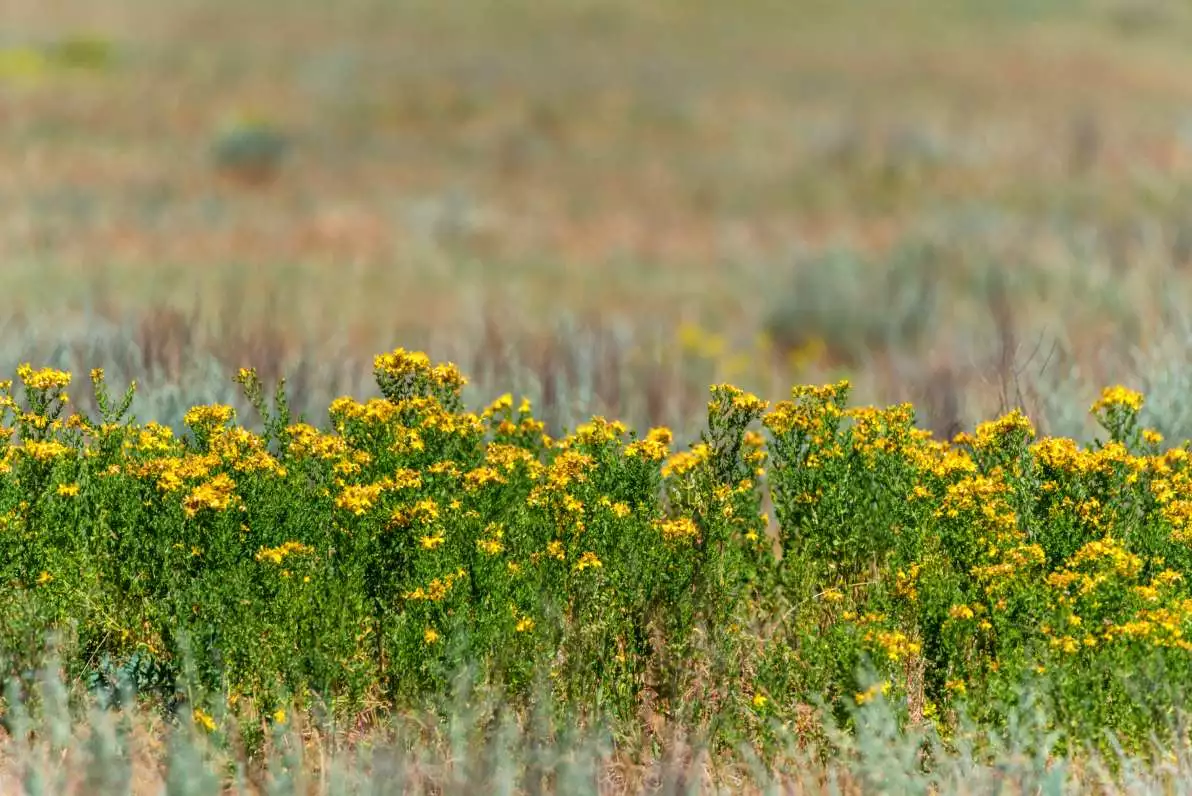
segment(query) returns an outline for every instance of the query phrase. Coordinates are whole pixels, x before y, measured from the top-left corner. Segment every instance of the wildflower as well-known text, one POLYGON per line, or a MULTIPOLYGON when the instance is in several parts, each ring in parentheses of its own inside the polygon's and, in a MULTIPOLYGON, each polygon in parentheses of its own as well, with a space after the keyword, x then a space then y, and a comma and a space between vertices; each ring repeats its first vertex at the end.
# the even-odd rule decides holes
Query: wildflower
POLYGON ((194 406, 184 414, 184 423, 192 429, 197 430, 201 429, 208 430, 228 424, 235 418, 235 409, 231 406, 220 404, 194 406))
POLYGON ((25 440, 21 447, 31 458, 38 462, 46 463, 70 454, 70 448, 55 440, 44 441, 30 440, 25 440))
POLYGON ((486 538, 477 540, 477 547, 480 551, 489 555, 496 555, 500 553, 504 550, 504 545, 502 541, 504 534, 504 530, 502 526, 496 523, 492 523, 486 528, 486 532, 490 535, 486 538))
POLYGON ((921 650, 921 646, 918 642, 912 641, 901 630, 889 631, 877 629, 873 629, 866 632, 864 639, 868 642, 874 643, 883 650, 891 661, 898 661, 906 657, 918 655, 921 650))
POLYGON ((314 548, 296 541, 288 541, 279 546, 271 548, 262 547, 255 556, 257 562, 268 561, 276 565, 280 565, 284 559, 291 555, 301 555, 313 553, 314 548))
POLYGON ((645 439, 634 442, 627 446, 625 453, 627 458, 639 458, 649 462, 657 462, 665 460, 669 452, 669 447, 673 439, 673 434, 668 428, 660 427, 649 430, 645 439))
POLYGON ((884 695, 888 695, 890 688, 890 684, 887 680, 881 683, 875 684, 863 692, 859 692, 854 695, 855 700, 858 705, 864 705, 874 700, 879 694, 884 695))
POLYGON ((1090 408, 1091 414, 1096 414, 1104 410, 1111 410, 1117 408, 1123 408, 1132 412, 1138 412, 1144 404, 1144 398, 1142 394, 1122 386, 1118 385, 1105 388, 1100 397, 1090 408))
POLYGON ((669 478, 673 476, 682 476, 691 472, 710 459, 712 451, 706 443, 698 443, 689 451, 681 451, 672 455, 664 464, 661 471, 664 478, 669 478))
POLYGON ((1162 434, 1156 430, 1152 429, 1144 429, 1141 434, 1143 441, 1152 446, 1156 446, 1162 443, 1164 438, 1162 434))
POLYGON ((577 451, 567 450, 557 456, 551 464, 547 473, 547 483, 549 487, 558 490, 562 490, 574 483, 581 483, 587 480, 587 473, 594 463, 594 459, 588 455, 577 451))
POLYGON ((465 488, 469 491, 474 491, 492 483, 502 484, 506 482, 494 467, 481 466, 468 472, 464 476, 465 488))
POLYGON ((547 554, 551 557, 561 561, 565 559, 565 552, 562 543, 557 540, 553 540, 547 543, 547 554))
POLYGON ((443 544, 445 540, 445 537, 441 532, 434 535, 425 535, 420 538, 420 544, 423 549, 430 550, 434 550, 443 544))
POLYGON ((26 389, 35 390, 43 390, 64 389, 71 383, 72 375, 68 372, 47 368, 35 370, 27 363, 18 366, 17 374, 26 389))
POLYGON ((709 412, 720 412, 725 404, 749 417, 757 417, 767 410, 769 403, 730 384, 713 385, 710 389, 714 399, 708 403, 709 412))
POLYGON ((42 571, 39 575, 36 581, 38 586, 42 586, 48 584, 54 580, 54 576, 46 571, 42 571))
POLYGON ((619 440, 627 433, 627 427, 619 421, 609 421, 601 416, 593 416, 589 422, 578 426, 575 433, 575 441, 582 445, 595 446, 619 440))
POLYGON ((275 724, 285 724, 287 719, 287 714, 284 708, 277 708, 272 714, 272 719, 275 724))
POLYGON ((533 619, 529 617, 524 617, 518 621, 515 627, 515 632, 520 633, 529 632, 534 628, 535 624, 533 619))
POLYGON ((907 497, 908 501, 927 499, 932 496, 931 490, 920 484, 916 484, 913 488, 911 494, 907 497))
POLYGON ((192 712, 192 718, 195 724, 208 733, 212 733, 216 730, 217 726, 212 716, 200 708, 195 708, 192 712))
POLYGON ((691 518, 684 517, 673 520, 664 521, 660 523, 659 528, 664 539, 671 541, 690 539, 696 539, 699 535, 699 530, 691 518))
POLYGON ((752 700, 752 705, 755 710, 761 710, 765 708, 768 702, 768 698, 761 692, 754 693, 752 700))
POLYGON ((439 578, 435 578, 425 587, 420 586, 403 594, 404 599, 415 601, 423 601, 438 602, 444 599, 452 589, 456 582, 465 577, 467 573, 462 569, 439 578))
MULTIPOLYGON (((406 527, 416 522, 423 523, 433 522, 440 517, 440 508, 433 499, 427 498, 418 501, 411 506, 397 508, 391 513, 390 525, 397 527, 406 527)), ((452 508, 453 512, 460 508, 453 502, 452 508)))
POLYGON ((442 636, 432 627, 427 627, 424 631, 423 636, 424 642, 428 645, 432 645, 438 642, 442 636))
POLYGON ((497 414, 512 410, 513 402, 513 397, 511 393, 505 393, 492 402, 482 413, 481 417, 487 419, 497 414))
POLYGON ((597 556, 592 551, 587 551, 582 554, 580 558, 574 566, 574 571, 582 571, 589 568, 600 568, 604 565, 597 556))
POLYGON ((386 486, 383 482, 362 485, 347 485, 335 501, 336 507, 346 510, 357 516, 362 516, 370 509, 375 506, 386 486))
POLYGON ((618 501, 610 504, 609 509, 617 518, 622 519, 628 516, 632 512, 629 506, 623 502, 618 501))
POLYGON ((56 491, 59 496, 71 497, 79 495, 80 488, 77 483, 72 483, 70 484, 59 484, 56 491))
POLYGON ((1034 439, 1035 431, 1031 422, 1021 410, 1015 409, 997 420, 980 423, 976 429, 977 446, 986 447, 1000 439, 1006 439, 1020 435, 1026 439, 1034 439))
POLYGON ((235 495, 236 484, 228 475, 221 473, 195 488, 183 501, 184 510, 188 517, 193 517, 201 510, 205 508, 215 511, 222 511, 230 506, 235 495))

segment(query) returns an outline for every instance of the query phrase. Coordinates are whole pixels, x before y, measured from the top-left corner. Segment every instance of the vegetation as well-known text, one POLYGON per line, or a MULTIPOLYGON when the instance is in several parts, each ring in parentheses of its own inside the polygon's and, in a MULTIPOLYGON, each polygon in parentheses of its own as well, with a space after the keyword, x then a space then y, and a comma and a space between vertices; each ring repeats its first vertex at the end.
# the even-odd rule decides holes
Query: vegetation
POLYGON ((1 192, 0 374, 18 374, 4 401, 0 485, 0 668, 11 684, 0 706, 0 792, 384 792, 396 777, 410 789, 593 792, 735 790, 822 792, 1163 791, 1186 788, 1186 453, 1189 449, 1190 141, 1192 11, 1174 0, 763 2, 585 0, 561 4, 508 0, 488 13, 471 2, 62 2, 15 9, 0 40, 1 192))
POLYGON ((882 699, 902 725, 928 728, 946 744, 966 724, 1004 730, 1021 709, 1023 687, 1036 696, 1056 750, 1145 751, 1183 701, 1192 619, 1187 524, 1191 503, 1188 446, 1162 450, 1162 434, 1137 424, 1144 397, 1124 387, 1108 388, 1091 409, 1106 435, 1089 448, 1063 438, 1041 438, 1018 411, 943 442, 916 428, 911 406, 849 408, 847 383, 797 388, 775 407, 731 385, 713 386, 702 440, 680 451, 665 427, 640 436, 599 416, 559 440, 549 437, 527 403, 503 395, 478 414, 465 411, 457 368, 400 348, 374 361, 379 398, 334 400, 325 430, 291 417, 282 384, 269 402, 256 372, 242 369, 236 379, 263 422, 260 434, 237 425, 230 405, 199 405, 186 412, 186 434, 127 420, 136 388, 114 397, 100 369, 90 373, 98 417, 72 412, 68 372, 22 366, 2 395, 11 435, 0 459, 0 509, 6 589, 0 628, 8 676, 20 684, 42 666, 39 640, 54 634, 65 673, 104 705, 135 695, 209 732, 265 741, 258 728, 306 715, 349 726, 365 715, 416 710, 450 697, 460 667, 474 667, 476 687, 518 715, 545 704, 626 737, 652 725, 684 727, 716 754, 746 746, 767 763, 789 742, 823 743, 831 726, 850 727, 857 706, 882 699))

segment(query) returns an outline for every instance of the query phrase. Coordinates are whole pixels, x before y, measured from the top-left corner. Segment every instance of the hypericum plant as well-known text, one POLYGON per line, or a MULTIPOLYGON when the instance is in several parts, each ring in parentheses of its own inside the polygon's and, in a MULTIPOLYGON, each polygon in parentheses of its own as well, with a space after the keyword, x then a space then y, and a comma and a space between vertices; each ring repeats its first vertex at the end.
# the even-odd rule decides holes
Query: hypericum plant
POLYGON ((772 721, 815 733, 819 714, 850 721, 849 706, 887 699, 908 722, 931 722, 946 733, 963 711, 988 727, 1003 722, 1026 680, 1041 688, 1050 720, 1072 738, 1095 738, 1107 726, 1136 741, 1182 698, 1159 680, 1191 676, 1192 481, 1187 446, 1161 449, 1157 433, 1138 426, 1141 395, 1112 387, 1092 409, 1110 437, 1086 449, 1067 439, 1041 438, 1017 411, 946 443, 915 427, 913 407, 849 407, 847 383, 797 388, 774 408, 730 384, 712 387, 705 434, 691 448, 675 451, 672 431, 656 427, 640 437, 619 422, 595 416, 560 438, 550 437, 528 403, 504 394, 478 413, 465 410, 459 369, 401 349, 375 359, 380 398, 333 400, 325 429, 293 418, 281 384, 270 401, 254 370, 234 377, 262 419, 262 434, 241 427, 230 404, 197 404, 185 414, 185 433, 129 419, 134 387, 114 400, 100 371, 90 374, 99 418, 71 411, 69 373, 25 367, 0 392, 0 651, 0 663, 13 676, 34 670, 41 637, 57 631, 68 671, 109 696, 119 678, 167 703, 183 678, 201 693, 228 695, 222 715, 249 730, 285 710, 328 709, 339 718, 423 703, 450 690, 452 673, 471 665, 487 691, 524 710, 542 687, 567 710, 633 725, 643 714, 704 728, 718 744, 766 738, 772 721))

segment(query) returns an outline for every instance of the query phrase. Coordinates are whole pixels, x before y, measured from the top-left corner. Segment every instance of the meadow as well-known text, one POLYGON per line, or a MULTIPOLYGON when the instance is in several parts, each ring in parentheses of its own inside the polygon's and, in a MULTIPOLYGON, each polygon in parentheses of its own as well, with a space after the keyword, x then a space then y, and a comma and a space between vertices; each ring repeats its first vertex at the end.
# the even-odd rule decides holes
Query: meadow
POLYGON ((1180 792, 1186 777, 1187 488, 1192 166, 1192 11, 1169 0, 765 2, 387 2, 69 1, 7 7, 0 42, 0 359, 2 434, 0 663, 11 684, 3 700, 0 782, 5 792, 268 792, 757 790, 763 792, 1180 792))

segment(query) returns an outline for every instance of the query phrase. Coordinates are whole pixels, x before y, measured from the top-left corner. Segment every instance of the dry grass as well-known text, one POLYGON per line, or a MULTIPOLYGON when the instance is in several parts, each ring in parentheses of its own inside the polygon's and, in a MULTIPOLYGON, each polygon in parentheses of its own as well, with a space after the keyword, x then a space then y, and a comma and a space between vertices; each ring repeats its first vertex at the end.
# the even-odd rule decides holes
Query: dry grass
POLYGON ((636 4, 611 0, 542 6, 517 1, 489 14, 464 3, 391 3, 357 0, 330 8, 307 4, 118 1, 101 6, 20 2, 5 28, 14 47, 86 32, 110 41, 116 55, 107 70, 0 79, 10 123, 3 133, 2 188, 18 201, 0 229, 0 250, 22 303, 47 310, 95 293, 98 285, 123 304, 224 300, 229 282, 246 310, 265 313, 287 334, 352 330, 375 346, 375 337, 467 321, 474 293, 498 287, 516 297, 508 313, 547 315, 555 307, 671 320, 693 315, 717 327, 759 324, 759 297, 791 245, 816 246, 842 237, 880 252, 945 203, 985 204, 1022 212, 1069 203, 1072 192, 1093 192, 1101 221, 1147 194, 1137 175, 1172 183, 1192 172, 1180 111, 1192 97, 1185 79, 1192 22, 1184 9, 1165 3, 1161 24, 1125 36, 1112 3, 1047 2, 1037 11, 959 11, 944 3, 761 3, 731 9, 712 2, 636 4), (245 112, 274 122, 294 140, 293 152, 273 181, 247 186, 212 167, 208 151, 221 124, 245 112))

